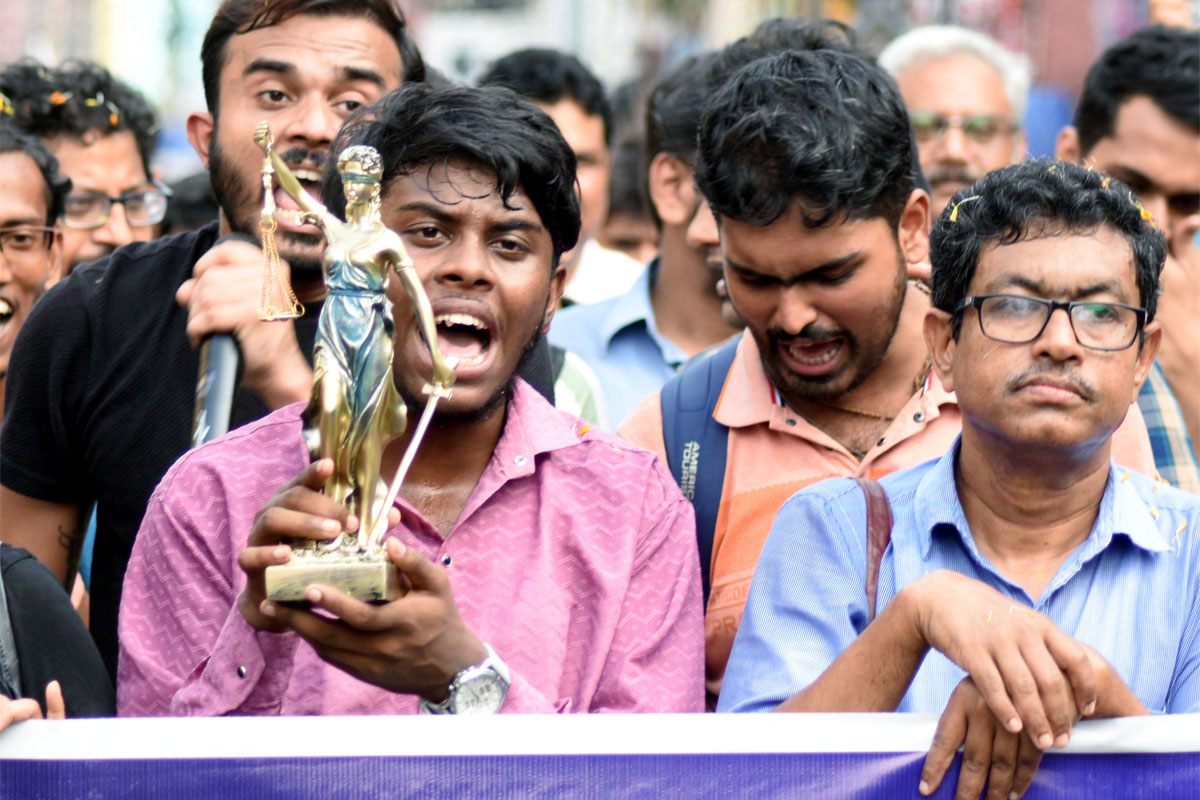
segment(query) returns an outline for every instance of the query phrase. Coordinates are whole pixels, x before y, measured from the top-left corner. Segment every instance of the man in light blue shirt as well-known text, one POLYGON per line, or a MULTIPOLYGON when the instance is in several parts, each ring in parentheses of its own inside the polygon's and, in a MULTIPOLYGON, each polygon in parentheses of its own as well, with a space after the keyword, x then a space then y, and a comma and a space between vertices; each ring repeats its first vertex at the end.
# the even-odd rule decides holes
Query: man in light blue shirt
POLYGON ((611 424, 615 426, 644 398, 657 392, 686 358, 730 337, 735 331, 721 316, 721 301, 714 287, 719 273, 707 263, 711 254, 719 270, 718 256, 688 240, 688 229, 701 199, 694 186, 692 167, 701 115, 710 83, 719 77, 714 53, 689 58, 658 81, 647 100, 646 123, 646 181, 652 211, 659 228, 659 256, 653 260, 626 294, 590 305, 577 305, 563 310, 554 320, 549 336, 551 342, 580 356, 596 373, 602 384, 611 424))
POLYGON ((867 602, 866 502, 857 485, 841 478, 797 493, 782 507, 760 558, 719 701, 722 711, 914 711, 942 713, 919 789, 924 795, 936 790, 959 745, 966 743, 958 791, 977 797, 985 784, 1000 797, 1024 793, 1047 746, 1064 747, 1079 716, 1099 717, 1200 710, 1200 499, 1112 465, 1109 439, 1134 400, 1160 345, 1161 329, 1153 315, 1167 244, 1123 183, 1074 165, 1040 161, 999 169, 955 197, 932 230, 933 304, 924 324, 932 362, 945 388, 956 392, 963 417, 963 434, 945 457, 884 478, 895 524, 878 566, 877 618, 867 602))

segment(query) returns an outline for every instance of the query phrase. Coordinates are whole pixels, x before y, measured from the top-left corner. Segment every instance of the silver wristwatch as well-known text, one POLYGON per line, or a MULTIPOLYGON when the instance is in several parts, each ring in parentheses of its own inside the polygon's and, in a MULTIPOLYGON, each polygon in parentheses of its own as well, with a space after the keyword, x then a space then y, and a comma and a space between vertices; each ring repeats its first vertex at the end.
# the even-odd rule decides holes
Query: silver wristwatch
POLYGON ((467 667, 456 674, 449 685, 447 698, 442 703, 432 703, 422 698, 419 704, 421 710, 429 714, 449 714, 456 715, 497 713, 504 701, 510 682, 510 674, 507 666, 485 642, 487 657, 478 665, 467 667))

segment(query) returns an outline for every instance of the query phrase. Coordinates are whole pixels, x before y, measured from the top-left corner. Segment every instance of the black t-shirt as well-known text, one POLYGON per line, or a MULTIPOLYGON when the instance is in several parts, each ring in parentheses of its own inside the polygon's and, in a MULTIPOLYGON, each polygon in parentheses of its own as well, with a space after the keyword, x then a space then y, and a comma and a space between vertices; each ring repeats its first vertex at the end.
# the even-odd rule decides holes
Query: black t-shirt
MULTIPOLYGON (((23 325, 12 354, 8 376, 4 424, 0 428, 0 482, 11 490, 39 500, 97 506, 97 533, 93 558, 91 631, 110 671, 115 676, 117 648, 117 614, 124 571, 149 496, 170 465, 189 448, 200 355, 186 337, 187 311, 176 303, 174 295, 201 256, 217 241, 217 223, 197 231, 121 248, 105 259, 81 267, 40 298, 23 325)), ((262 417, 270 410, 255 394, 239 388, 231 427, 262 417)), ((312 304, 294 327, 303 352, 311 354, 320 304, 312 304)))
MULTIPOLYGON (((91 581, 91 632, 110 672, 115 678, 117 659, 117 615, 124 572, 150 495, 173 462, 189 448, 200 357, 186 337, 187 311, 176 303, 174 295, 201 256, 218 240, 218 225, 214 223, 198 231, 122 247, 103 260, 82 266, 40 298, 24 322, 11 356, 7 379, 4 423, 0 428, 0 483, 13 491, 39 500, 85 506, 96 502, 97 526, 91 581)), ((230 429, 264 416, 270 410, 256 394, 239 388, 230 429)), ((299 346, 310 363, 321 305, 314 302, 294 325, 299 346)), ((528 359, 520 374, 554 402, 548 355, 528 359)))
POLYGON ((0 543, 0 567, 17 656, 23 696, 36 699, 45 711, 45 686, 52 680, 58 680, 62 688, 68 717, 95 717, 115 715, 115 695, 110 677, 82 620, 71 605, 69 597, 52 573, 26 550, 0 543))

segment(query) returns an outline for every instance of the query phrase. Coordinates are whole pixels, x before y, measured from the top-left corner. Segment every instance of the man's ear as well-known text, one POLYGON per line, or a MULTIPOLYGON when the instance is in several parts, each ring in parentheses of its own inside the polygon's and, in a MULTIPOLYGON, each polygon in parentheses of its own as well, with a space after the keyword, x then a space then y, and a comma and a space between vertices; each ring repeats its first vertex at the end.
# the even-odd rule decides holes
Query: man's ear
POLYGON ((46 280, 44 286, 48 289, 65 277, 67 267, 63 252, 63 243, 61 230, 56 228, 53 233, 51 245, 49 249, 49 263, 46 280))
POLYGON ((929 251, 929 233, 931 225, 930 200, 929 196, 923 189, 914 189, 911 193, 900 217, 897 230, 897 238, 910 272, 920 265, 928 263, 929 251))
POLYGON ((951 314, 937 308, 930 308, 926 313, 923 322, 923 333, 930 356, 932 366, 944 388, 948 391, 954 391, 953 372, 953 364, 957 344, 953 338, 951 314))
POLYGON ((544 311, 542 330, 543 335, 548 334, 553 316, 560 305, 566 281, 566 268, 561 263, 555 269, 551 277, 550 290, 546 307, 544 311))
POLYGON ((188 115, 186 123, 187 138, 207 170, 210 162, 210 151, 215 124, 212 115, 206 112, 194 112, 188 115))
POLYGON ((1078 164, 1082 162, 1082 155, 1078 131, 1072 126, 1066 126, 1059 133, 1056 139, 1055 154, 1056 159, 1067 163, 1078 164))
POLYGON ((1140 348, 1137 355, 1134 377, 1134 385, 1131 399, 1131 403, 1137 402, 1141 387, 1147 378, 1150 369, 1160 349, 1162 337, 1162 328, 1160 323, 1156 320, 1145 325, 1140 348))
POLYGON ((690 167, 680 159, 665 152, 660 152, 652 159, 648 169, 648 185, 650 201, 663 224, 673 226, 685 226, 689 222, 694 209, 693 173, 690 167))

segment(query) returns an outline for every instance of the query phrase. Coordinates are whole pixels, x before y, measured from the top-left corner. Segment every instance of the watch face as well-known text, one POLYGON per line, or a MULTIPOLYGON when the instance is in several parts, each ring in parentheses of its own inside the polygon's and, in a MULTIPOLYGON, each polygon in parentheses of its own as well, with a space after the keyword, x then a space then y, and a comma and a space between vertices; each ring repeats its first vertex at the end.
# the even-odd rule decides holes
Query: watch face
POLYGON ((504 682, 494 671, 488 671, 463 683, 455 694, 453 702, 454 713, 459 715, 470 714, 495 714, 503 703, 507 688, 504 682))

